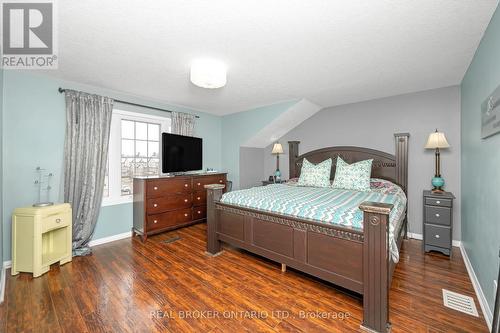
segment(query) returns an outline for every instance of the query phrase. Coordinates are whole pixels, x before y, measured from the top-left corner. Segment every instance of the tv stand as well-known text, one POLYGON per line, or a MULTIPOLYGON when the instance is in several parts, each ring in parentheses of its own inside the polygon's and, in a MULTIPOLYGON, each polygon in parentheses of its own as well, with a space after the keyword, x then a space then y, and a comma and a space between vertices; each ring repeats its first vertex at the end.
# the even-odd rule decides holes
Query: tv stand
POLYGON ((206 190, 203 185, 214 184, 226 184, 227 178, 227 173, 209 173, 190 173, 179 175, 170 175, 151 177, 142 177, 134 178, 133 185, 134 189, 133 194, 133 226, 132 230, 133 236, 139 235, 144 242, 148 236, 205 221, 206 217, 206 190))

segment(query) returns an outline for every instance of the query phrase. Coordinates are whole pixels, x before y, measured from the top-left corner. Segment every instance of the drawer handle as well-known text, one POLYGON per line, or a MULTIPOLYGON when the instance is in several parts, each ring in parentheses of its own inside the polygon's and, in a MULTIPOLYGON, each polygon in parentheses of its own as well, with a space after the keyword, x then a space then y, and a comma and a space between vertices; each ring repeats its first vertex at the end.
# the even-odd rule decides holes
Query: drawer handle
POLYGON ((152 205, 155 207, 159 206, 155 203, 155 204, 152 205))
POLYGON ((158 187, 156 186, 152 189, 157 190, 158 190, 158 187))
POLYGON ((436 204, 440 204, 441 203, 438 199, 438 201, 436 201, 436 204))
POLYGON ((440 214, 438 213, 435 214, 436 217, 440 217, 440 214))
POLYGON ((184 203, 185 201, 187 204, 188 200, 189 199, 184 199, 184 203))
POLYGON ((159 221, 156 220, 154 220, 153 223, 155 224, 159 221))
POLYGON ((186 217, 189 215, 186 213, 183 215, 186 217))
POLYGON ((224 180, 219 180, 219 183, 222 183, 223 181, 224 180))
POLYGON ((55 221, 56 223, 60 223, 62 220, 59 218, 58 217, 55 221))
POLYGON ((197 200, 201 200, 201 197, 197 197, 197 200))
POLYGON ((437 234, 436 233, 435 238, 439 239, 441 237, 437 234))
POLYGON ((188 184, 183 185, 186 187, 188 187, 188 184))
POLYGON ((198 214, 201 214, 201 211, 197 211, 198 214))
POLYGON ((198 182, 197 185, 200 186, 202 184, 198 182))

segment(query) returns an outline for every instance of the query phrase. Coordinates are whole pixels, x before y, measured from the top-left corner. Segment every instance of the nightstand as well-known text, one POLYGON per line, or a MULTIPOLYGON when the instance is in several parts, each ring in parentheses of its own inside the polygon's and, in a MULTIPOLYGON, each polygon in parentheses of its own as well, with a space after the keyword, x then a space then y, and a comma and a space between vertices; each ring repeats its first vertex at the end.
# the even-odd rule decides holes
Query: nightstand
POLYGON ((452 249, 453 210, 453 201, 455 197, 451 192, 435 193, 427 190, 423 192, 423 243, 424 253, 432 250, 441 252, 451 257, 452 249))
POLYGON ((72 260, 72 211, 71 206, 67 203, 43 207, 27 207, 15 209, 12 218, 12 265, 11 274, 16 275, 20 272, 29 272, 33 273, 33 277, 37 277, 45 273, 50 269, 50 265, 58 262, 62 265, 72 260))
POLYGON ((271 184, 279 184, 287 182, 284 180, 279 181, 275 181, 263 180, 262 183, 263 187, 264 186, 271 184))

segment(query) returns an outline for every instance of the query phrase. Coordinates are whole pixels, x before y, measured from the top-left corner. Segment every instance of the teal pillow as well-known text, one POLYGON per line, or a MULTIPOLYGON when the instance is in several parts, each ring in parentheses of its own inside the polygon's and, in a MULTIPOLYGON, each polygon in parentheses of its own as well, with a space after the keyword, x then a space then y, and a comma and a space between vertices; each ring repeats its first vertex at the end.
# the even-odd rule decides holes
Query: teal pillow
POLYGON ((337 160, 336 170, 334 180, 332 187, 339 189, 343 189, 359 191, 370 191, 370 181, 372 166, 373 159, 365 160, 351 164, 346 163, 342 158, 338 157, 337 160))
POLYGON ((297 185, 300 186, 325 187, 330 187, 330 178, 332 162, 330 158, 318 164, 313 164, 304 158, 303 161, 301 172, 297 185))

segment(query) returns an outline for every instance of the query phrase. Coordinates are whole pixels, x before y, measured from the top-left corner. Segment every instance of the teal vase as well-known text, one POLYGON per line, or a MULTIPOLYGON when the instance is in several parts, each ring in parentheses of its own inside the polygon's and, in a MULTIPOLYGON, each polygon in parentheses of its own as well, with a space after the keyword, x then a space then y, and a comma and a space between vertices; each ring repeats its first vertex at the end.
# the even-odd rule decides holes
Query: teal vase
POLYGON ((278 168, 275 172, 275 178, 276 182, 280 182, 281 178, 281 173, 279 169, 278 168))
POLYGON ((445 183, 444 179, 441 177, 433 177, 431 182, 434 187, 439 189, 443 187, 445 183))

